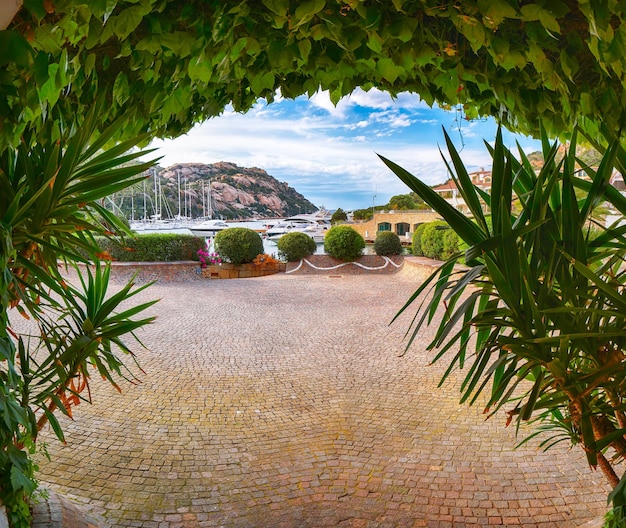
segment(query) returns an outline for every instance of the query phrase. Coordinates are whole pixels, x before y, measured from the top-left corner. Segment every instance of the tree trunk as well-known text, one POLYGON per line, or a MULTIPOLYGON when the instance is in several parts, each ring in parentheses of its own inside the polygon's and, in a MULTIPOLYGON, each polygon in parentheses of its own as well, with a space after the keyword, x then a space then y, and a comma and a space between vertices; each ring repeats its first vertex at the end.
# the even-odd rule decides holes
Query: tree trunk
POLYGON ((611 486, 614 488, 619 484, 620 480, 615 471, 611 465, 602 453, 597 453, 598 464, 600 467, 603 473, 608 480, 611 486))

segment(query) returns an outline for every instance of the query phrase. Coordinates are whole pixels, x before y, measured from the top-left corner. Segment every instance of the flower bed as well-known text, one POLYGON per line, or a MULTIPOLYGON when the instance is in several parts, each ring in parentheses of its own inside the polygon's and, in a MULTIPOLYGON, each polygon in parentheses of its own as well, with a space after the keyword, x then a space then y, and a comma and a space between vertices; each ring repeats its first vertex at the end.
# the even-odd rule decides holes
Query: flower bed
POLYGON ((202 269, 202 275, 207 278, 231 279, 236 278, 248 278, 259 277, 274 274, 285 270, 287 264, 276 261, 274 263, 262 264, 261 265, 253 263, 237 265, 226 263, 210 265, 202 269))

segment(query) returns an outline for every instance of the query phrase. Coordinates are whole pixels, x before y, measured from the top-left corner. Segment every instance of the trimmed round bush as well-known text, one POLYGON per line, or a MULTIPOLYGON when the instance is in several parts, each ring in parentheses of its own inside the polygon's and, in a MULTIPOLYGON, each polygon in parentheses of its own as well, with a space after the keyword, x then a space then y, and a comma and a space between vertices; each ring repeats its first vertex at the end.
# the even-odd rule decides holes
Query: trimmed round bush
POLYGON ((252 229, 236 227, 225 229, 216 234, 214 245, 215 249, 223 259, 231 263, 238 265, 252 262, 258 255, 264 253, 263 241, 260 235, 252 229))
POLYGON ((338 225, 330 228, 326 234, 324 242, 324 249, 326 253, 335 258, 345 261, 353 261, 360 257, 365 246, 364 238, 354 229, 347 225, 338 225))
POLYGON ((314 240, 308 235, 302 232, 291 232, 281 236, 277 243, 279 258, 288 262, 295 262, 315 253, 317 246, 314 240))
POLYGON ((442 259, 444 243, 443 241, 444 229, 448 224, 442 221, 434 221, 428 223, 424 229, 421 236, 421 245, 424 257, 425 256, 432 259, 442 259))
POLYGON ((403 248, 399 236, 395 233, 391 231, 382 231, 378 233, 374 243, 374 250, 377 255, 385 256, 398 255, 403 254, 403 248))
POLYGON ((460 248, 460 240, 457 234, 452 229, 448 229, 443 232, 443 242, 442 259, 448 259, 454 254, 458 252, 460 248))
POLYGON ((424 254, 422 250, 421 242, 422 234, 424 230, 428 223, 423 223, 418 225, 415 230, 412 239, 412 254, 416 256, 423 256, 424 254))
POLYGON ((113 260, 123 262, 166 262, 190 260, 198 260, 197 250, 205 248, 205 242, 203 238, 194 236, 169 233, 142 234, 132 238, 125 238, 122 244, 118 239, 109 239, 105 237, 95 237, 98 245, 103 253, 108 253, 113 260))

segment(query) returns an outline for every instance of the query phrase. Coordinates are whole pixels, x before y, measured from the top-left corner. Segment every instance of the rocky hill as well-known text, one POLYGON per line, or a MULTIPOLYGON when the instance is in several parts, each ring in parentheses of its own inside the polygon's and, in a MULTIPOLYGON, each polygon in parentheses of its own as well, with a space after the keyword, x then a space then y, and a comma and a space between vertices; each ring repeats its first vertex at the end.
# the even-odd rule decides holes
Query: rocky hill
MULTIPOLYGON (((603 156, 596 150, 590 146, 583 144, 578 144, 576 147, 576 157, 578 158, 591 167, 598 167, 603 156)), ((539 151, 531 153, 527 156, 532 166, 536 169, 540 169, 543 165, 543 153, 539 151)), ((558 150, 556 158, 560 161, 566 153, 568 148, 568 144, 560 144, 558 150)))
MULTIPOLYGON (((179 163, 166 168, 158 167, 146 181, 145 192, 149 197, 146 207, 148 218, 160 210, 162 218, 179 216, 195 218, 210 216, 214 218, 234 219, 284 217, 317 210, 317 207, 285 182, 281 182, 260 168, 244 168, 228 162, 221 162, 213 164, 179 163)), ((144 193, 142 184, 138 184, 132 192, 135 194, 134 202, 135 218, 143 218, 143 200, 136 195, 142 196, 144 193)), ((120 208, 130 218, 128 209, 129 201, 127 196, 120 208)))

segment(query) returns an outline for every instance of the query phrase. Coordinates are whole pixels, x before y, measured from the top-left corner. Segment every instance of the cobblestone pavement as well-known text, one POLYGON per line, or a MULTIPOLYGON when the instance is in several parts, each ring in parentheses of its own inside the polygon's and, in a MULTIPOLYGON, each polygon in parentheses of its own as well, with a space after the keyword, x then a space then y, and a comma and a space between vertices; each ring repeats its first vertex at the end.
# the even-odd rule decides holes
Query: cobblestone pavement
POLYGON ((457 387, 453 382, 436 389, 444 365, 428 366, 432 354, 424 351, 427 335, 401 358, 408 316, 389 327, 391 318, 418 284, 415 273, 407 269, 392 276, 270 276, 257 279, 213 280, 158 284, 141 294, 142 298, 162 298, 152 310, 160 317, 141 337, 149 350, 138 350, 142 384, 123 386, 122 395, 95 379, 92 389, 95 405, 81 404, 75 411, 75 421, 63 420, 68 445, 62 445, 47 432, 44 438, 52 461, 41 460, 40 480, 111 526, 148 528, 251 527, 418 527, 475 526, 576 527, 598 517, 606 508, 607 488, 600 473, 588 470, 581 451, 556 448, 545 454, 535 444, 515 450, 514 430, 504 428, 504 414, 485 422, 481 407, 459 406, 457 387))

